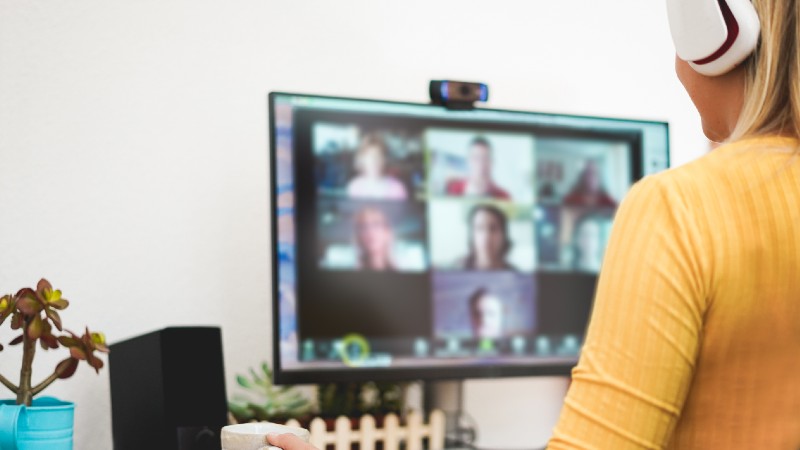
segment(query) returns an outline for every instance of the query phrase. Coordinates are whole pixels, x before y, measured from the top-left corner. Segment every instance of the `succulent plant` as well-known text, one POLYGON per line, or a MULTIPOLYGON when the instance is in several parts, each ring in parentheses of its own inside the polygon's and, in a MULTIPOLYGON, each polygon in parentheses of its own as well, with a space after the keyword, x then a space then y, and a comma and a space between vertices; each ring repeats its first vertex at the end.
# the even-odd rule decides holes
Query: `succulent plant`
MULTIPOLYGON (((0 382, 15 394, 17 404, 30 406, 34 396, 38 394, 58 379, 65 379, 74 375, 80 360, 85 361, 98 372, 104 365, 103 361, 96 356, 93 352, 109 352, 103 334, 90 332, 87 327, 81 337, 67 330, 65 334, 55 335, 54 328, 63 334, 62 322, 59 312, 69 307, 69 301, 63 298, 60 290, 54 290, 51 284, 44 278, 38 282, 36 289, 24 288, 13 295, 0 296, 0 326, 5 320, 10 318, 11 330, 20 330, 21 334, 13 339, 8 345, 23 345, 22 366, 18 386, 0 374, 0 382), (32 385, 32 368, 37 342, 44 351, 61 347, 68 348, 71 355, 57 364, 52 374, 36 385, 32 385)), ((0 352, 4 349, 0 343, 0 352)))
POLYGON ((232 400, 228 404, 228 408, 238 422, 245 422, 253 420, 268 421, 276 421, 300 418, 309 414, 312 408, 311 402, 300 392, 290 386, 275 386, 272 382, 272 372, 267 363, 262 363, 259 369, 249 368, 249 376, 237 375, 236 379, 239 386, 244 389, 244 392, 233 396, 232 400))

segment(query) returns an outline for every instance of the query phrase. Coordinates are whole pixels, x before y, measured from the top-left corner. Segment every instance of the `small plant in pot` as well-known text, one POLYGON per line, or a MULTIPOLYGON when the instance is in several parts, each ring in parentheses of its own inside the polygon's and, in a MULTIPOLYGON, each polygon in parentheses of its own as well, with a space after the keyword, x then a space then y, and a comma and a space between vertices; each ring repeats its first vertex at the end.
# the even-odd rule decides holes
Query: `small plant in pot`
POLYGON ((237 383, 243 389, 243 393, 234 395, 233 400, 228 403, 229 411, 237 423, 243 423, 253 421, 268 421, 278 423, 284 423, 291 419, 296 419, 306 426, 310 423, 311 402, 301 392, 294 389, 290 386, 275 386, 272 382, 272 372, 266 361, 258 369, 250 368, 249 375, 236 375, 237 383))
MULTIPOLYGON (((60 313, 69 306, 69 302, 45 279, 41 279, 35 288, 23 288, 15 294, 0 296, 0 326, 8 320, 11 329, 20 332, 8 345, 22 345, 22 362, 18 385, 12 382, 0 373, 0 382, 16 396, 15 400, 0 401, 0 447, 20 450, 46 448, 53 450, 72 450, 73 404, 48 397, 33 399, 56 380, 72 377, 81 361, 85 361, 98 372, 104 362, 96 356, 94 352, 109 352, 102 333, 91 333, 87 327, 82 336, 63 329, 60 313), (69 357, 58 363, 50 374, 34 385, 32 368, 37 346, 45 351, 63 348, 69 350, 69 357), (36 429, 42 425, 46 429, 36 429)), ((4 347, 0 343, 0 352, 4 347)))

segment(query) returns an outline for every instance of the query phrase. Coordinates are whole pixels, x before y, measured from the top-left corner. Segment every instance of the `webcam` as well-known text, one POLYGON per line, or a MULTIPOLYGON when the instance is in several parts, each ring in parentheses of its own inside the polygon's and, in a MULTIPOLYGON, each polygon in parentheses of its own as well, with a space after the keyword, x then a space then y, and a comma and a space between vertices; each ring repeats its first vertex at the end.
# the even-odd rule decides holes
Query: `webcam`
POLYGON ((430 97, 433 104, 444 106, 449 109, 456 109, 463 110, 474 109, 475 102, 484 102, 488 100, 488 85, 482 83, 447 80, 432 80, 430 83, 430 97))

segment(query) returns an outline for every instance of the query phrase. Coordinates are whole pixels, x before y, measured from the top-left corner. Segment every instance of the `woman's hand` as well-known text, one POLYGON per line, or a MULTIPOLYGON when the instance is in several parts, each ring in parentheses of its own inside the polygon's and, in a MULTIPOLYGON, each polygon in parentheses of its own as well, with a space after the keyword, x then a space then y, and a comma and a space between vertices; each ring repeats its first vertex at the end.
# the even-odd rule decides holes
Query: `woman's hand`
POLYGON ((317 450, 315 447, 299 438, 293 434, 289 433, 284 434, 268 434, 267 438, 269 443, 274 446, 279 447, 284 450, 317 450))

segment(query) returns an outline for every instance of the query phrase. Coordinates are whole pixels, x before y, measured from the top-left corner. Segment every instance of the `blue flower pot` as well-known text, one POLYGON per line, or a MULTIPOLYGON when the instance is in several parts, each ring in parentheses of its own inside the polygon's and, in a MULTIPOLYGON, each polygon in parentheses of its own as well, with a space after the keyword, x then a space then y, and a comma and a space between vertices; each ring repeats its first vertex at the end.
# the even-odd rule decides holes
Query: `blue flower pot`
POLYGON ((20 406, 13 400, 6 400, 0 401, 0 450, 73 450, 74 403, 61 401, 51 397, 41 397, 33 400, 31 407, 20 406))

